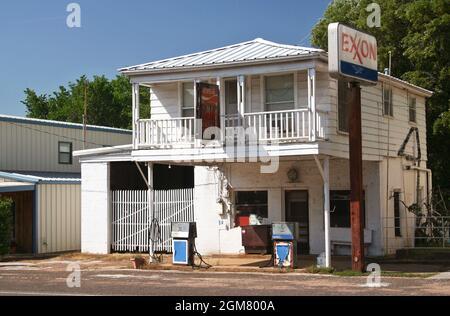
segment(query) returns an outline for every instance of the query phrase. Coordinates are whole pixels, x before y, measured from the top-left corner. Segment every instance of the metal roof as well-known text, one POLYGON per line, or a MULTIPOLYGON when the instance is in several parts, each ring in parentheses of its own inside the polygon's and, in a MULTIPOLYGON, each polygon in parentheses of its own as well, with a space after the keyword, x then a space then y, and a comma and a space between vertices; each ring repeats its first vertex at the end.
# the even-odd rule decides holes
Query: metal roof
POLYGON ((123 68, 118 70, 121 72, 151 71, 198 67, 212 66, 242 63, 250 63, 254 62, 284 59, 290 59, 300 57, 315 56, 326 52, 320 49, 310 48, 298 46, 281 44, 276 43, 259 38, 253 40, 232 45, 210 50, 200 52, 147 63, 123 68))
POLYGON ((12 180, 19 182, 24 182, 36 184, 38 183, 49 184, 66 184, 81 183, 81 174, 75 174, 71 173, 67 174, 61 173, 46 173, 41 175, 25 172, 21 173, 11 172, 6 172, 0 171, 0 178, 12 180))
MULTIPOLYGON (((76 129, 83 129, 83 124, 77 123, 65 122, 49 120, 21 117, 0 114, 0 121, 12 122, 26 124, 42 125, 76 129)), ((132 134, 131 130, 110 127, 91 125, 87 125, 87 129, 91 131, 96 131, 109 132, 123 134, 132 134)))

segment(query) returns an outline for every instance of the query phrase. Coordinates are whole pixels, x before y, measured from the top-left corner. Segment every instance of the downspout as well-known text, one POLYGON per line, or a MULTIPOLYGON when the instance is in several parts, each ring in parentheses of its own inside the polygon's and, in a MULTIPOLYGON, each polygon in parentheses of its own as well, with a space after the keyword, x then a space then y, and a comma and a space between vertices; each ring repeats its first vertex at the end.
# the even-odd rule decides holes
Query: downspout
MULTIPOLYGON (((387 154, 386 177, 386 187, 385 220, 385 255, 388 253, 389 241, 388 242, 389 234, 388 230, 389 222, 389 217, 388 219, 389 211, 389 198, 390 200, 389 191, 389 171, 390 163, 389 165, 390 155, 390 121, 388 118, 387 135, 387 154)), ((389 102, 391 103, 393 99, 392 85, 391 80, 392 55, 391 51, 389 51, 389 67, 386 72, 389 76, 389 83, 390 93, 389 102)), ((389 108, 392 106, 389 104, 389 108)), ((384 103, 382 106, 384 107, 384 103)))

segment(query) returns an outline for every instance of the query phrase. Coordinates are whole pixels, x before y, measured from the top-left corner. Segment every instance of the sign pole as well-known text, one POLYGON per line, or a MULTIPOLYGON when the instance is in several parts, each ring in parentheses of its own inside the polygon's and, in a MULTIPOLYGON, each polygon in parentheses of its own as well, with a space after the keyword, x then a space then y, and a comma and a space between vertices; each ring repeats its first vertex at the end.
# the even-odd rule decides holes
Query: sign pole
POLYGON ((364 242, 363 219, 362 212, 363 190, 362 185, 363 181, 362 172, 362 139, 361 116, 361 89, 358 82, 351 82, 351 92, 349 126, 349 142, 350 164, 350 178, 351 192, 350 203, 351 221, 352 243, 352 270, 357 271, 364 272, 365 263, 364 262, 364 242))
POLYGON ((352 270, 357 271, 364 272, 365 265, 364 260, 364 234, 362 206, 363 206, 363 198, 362 153, 361 103, 361 90, 360 85, 376 85, 378 82, 378 68, 377 41, 375 37, 337 22, 328 25, 328 39, 329 59, 328 64, 330 76, 338 80, 344 80, 350 83, 351 97, 349 119, 349 155, 351 196, 350 199, 350 208, 352 243, 352 270))

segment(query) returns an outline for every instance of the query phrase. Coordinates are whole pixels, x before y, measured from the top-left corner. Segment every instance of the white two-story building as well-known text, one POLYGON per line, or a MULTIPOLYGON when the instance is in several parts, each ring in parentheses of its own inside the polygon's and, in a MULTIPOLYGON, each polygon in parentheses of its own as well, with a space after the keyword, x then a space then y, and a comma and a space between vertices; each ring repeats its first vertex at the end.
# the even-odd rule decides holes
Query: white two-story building
MULTIPOLYGON (((83 252, 106 253, 113 251, 147 251, 149 222, 153 216, 158 217, 164 230, 170 220, 190 219, 197 221, 197 247, 200 253, 224 253, 237 254, 243 251, 240 226, 285 221, 299 222, 299 245, 301 253, 319 254, 325 250, 325 232, 329 232, 331 248, 334 254, 350 253, 349 169, 348 122, 348 86, 331 78, 328 73, 328 56, 324 50, 275 43, 260 39, 250 41, 211 50, 120 69, 121 73, 129 77, 133 85, 133 145, 76 152, 82 166, 82 248, 83 252), (140 117, 138 89, 151 89, 151 117, 140 117), (325 227, 324 215, 330 213, 329 227, 325 227), (324 199, 330 199, 330 210, 324 209, 324 199), (175 201, 181 205, 178 209, 172 205, 175 201)), ((369 256, 383 255, 409 245, 414 229, 405 205, 425 201, 431 189, 430 172, 427 167, 425 104, 431 92, 391 76, 380 74, 378 86, 362 87, 362 123, 365 244, 369 256)))

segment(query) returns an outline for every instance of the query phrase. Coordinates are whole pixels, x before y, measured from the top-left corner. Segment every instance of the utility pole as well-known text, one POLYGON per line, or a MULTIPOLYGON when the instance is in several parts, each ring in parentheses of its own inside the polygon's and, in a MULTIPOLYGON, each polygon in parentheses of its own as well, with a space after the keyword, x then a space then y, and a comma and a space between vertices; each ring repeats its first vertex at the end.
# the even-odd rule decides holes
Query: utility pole
POLYGON ((83 124, 83 149, 86 149, 87 137, 87 82, 85 82, 84 91, 84 105, 83 124))
POLYGON ((363 272, 365 267, 364 258, 364 242, 363 219, 362 212, 363 190, 362 185, 363 181, 362 170, 362 139, 361 116, 361 89, 359 83, 350 82, 351 92, 349 124, 349 141, 350 163, 350 180, 351 190, 350 205, 351 219, 352 241, 352 270, 363 272))

